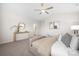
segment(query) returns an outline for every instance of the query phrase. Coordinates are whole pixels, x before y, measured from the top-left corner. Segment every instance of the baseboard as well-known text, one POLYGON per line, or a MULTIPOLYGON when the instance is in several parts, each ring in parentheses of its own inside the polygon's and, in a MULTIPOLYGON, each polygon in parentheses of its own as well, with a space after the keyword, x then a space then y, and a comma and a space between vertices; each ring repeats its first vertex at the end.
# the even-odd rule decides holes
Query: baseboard
POLYGON ((14 41, 0 41, 0 44, 4 44, 9 43, 14 41))

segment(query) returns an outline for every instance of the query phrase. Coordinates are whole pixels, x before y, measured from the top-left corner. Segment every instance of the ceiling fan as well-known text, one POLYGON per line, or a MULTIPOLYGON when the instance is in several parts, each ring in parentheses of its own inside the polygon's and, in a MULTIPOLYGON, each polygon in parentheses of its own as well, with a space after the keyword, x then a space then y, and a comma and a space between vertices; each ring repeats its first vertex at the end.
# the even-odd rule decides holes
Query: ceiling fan
POLYGON ((41 8, 39 9, 35 9, 35 11, 40 11, 40 14, 44 13, 49 14, 48 10, 53 9, 53 7, 51 6, 49 7, 44 5, 46 4, 42 3, 41 4, 41 8))

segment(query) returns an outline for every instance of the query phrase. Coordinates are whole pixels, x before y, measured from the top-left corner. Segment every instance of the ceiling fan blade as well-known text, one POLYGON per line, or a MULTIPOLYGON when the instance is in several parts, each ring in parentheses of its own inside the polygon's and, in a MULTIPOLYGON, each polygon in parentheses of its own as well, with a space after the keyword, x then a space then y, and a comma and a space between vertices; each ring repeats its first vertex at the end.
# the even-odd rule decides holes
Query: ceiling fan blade
POLYGON ((50 14, 46 11, 45 12, 46 14, 50 14))
POLYGON ((42 14, 42 12, 39 13, 42 14))
POLYGON ((46 8, 45 10, 53 9, 53 7, 48 7, 50 8, 46 8))

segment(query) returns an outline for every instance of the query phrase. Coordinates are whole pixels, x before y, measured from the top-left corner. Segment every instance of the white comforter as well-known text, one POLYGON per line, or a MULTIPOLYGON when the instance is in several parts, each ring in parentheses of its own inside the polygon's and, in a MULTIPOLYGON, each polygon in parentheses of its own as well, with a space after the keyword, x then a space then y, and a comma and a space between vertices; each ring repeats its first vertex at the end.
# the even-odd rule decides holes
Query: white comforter
POLYGON ((74 56, 77 55, 75 56, 79 55, 78 51, 76 50, 70 49, 72 48, 68 48, 60 41, 58 41, 54 43, 51 48, 51 55, 54 56, 74 56))

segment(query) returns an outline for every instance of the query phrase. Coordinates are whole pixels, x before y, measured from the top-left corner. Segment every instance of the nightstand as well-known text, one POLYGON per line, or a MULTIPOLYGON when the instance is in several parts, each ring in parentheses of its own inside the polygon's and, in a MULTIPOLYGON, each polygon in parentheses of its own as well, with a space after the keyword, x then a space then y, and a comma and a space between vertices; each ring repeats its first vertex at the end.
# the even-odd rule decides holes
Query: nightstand
POLYGON ((13 41, 21 40, 26 39, 29 37, 29 32, 25 31, 26 32, 14 32, 13 35, 13 41))

